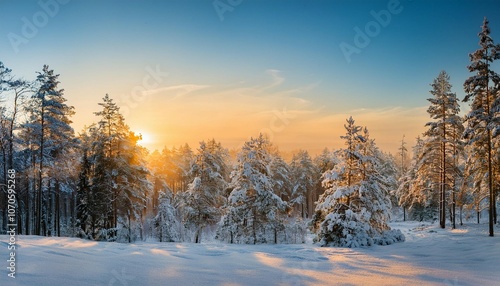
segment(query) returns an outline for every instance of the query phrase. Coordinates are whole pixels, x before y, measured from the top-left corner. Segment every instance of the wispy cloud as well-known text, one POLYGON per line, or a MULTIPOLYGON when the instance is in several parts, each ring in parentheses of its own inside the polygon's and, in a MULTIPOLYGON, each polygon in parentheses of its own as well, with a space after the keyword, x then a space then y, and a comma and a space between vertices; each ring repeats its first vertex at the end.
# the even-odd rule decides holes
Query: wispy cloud
POLYGON ((270 69, 266 70, 266 73, 271 76, 272 80, 271 84, 267 86, 264 87, 264 89, 270 89, 281 85, 285 80, 285 78, 280 75, 280 71, 275 69, 270 69))
POLYGON ((173 98, 179 98, 196 91, 210 87, 209 85, 191 84, 182 84, 180 85, 168 86, 146 91, 143 92, 144 95, 148 95, 159 94, 159 93, 173 95, 173 98))
POLYGON ((317 85, 309 85, 284 87, 285 77, 276 70, 268 70, 262 74, 271 79, 272 83, 256 83, 240 82, 211 86, 194 83, 168 86, 149 91, 151 95, 156 95, 140 106, 145 110, 133 114, 131 120, 140 121, 142 125, 149 126, 164 136, 163 141, 176 145, 186 142, 194 143, 207 138, 231 138, 232 142, 242 143, 251 136, 257 135, 260 130, 269 127, 270 122, 279 114, 283 112, 297 120, 301 118, 317 112, 311 101, 304 99, 307 92, 313 92, 317 85), (141 115, 145 112, 149 113, 147 117, 141 115))
POLYGON ((284 150, 299 148, 309 149, 313 153, 317 153, 325 147, 340 148, 344 145, 340 138, 345 132, 343 126, 348 116, 353 116, 359 126, 367 126, 372 136, 383 150, 394 152, 404 133, 410 145, 413 139, 424 131, 424 125, 428 118, 425 107, 409 108, 398 106, 383 108, 372 108, 362 107, 355 109, 332 112, 339 109, 327 103, 310 100, 320 83, 311 83, 304 85, 292 86, 282 84, 287 80, 276 70, 268 70, 263 73, 272 80, 272 84, 250 84, 246 82, 238 82, 225 85, 211 86, 194 83, 168 86, 150 92, 155 94, 154 99, 143 104, 148 116, 142 116, 138 111, 136 120, 156 131, 159 135, 158 140, 169 146, 177 146, 188 141, 194 148, 200 140, 211 138, 219 140, 229 148, 240 147, 245 140, 263 130, 278 126, 273 137, 274 142, 284 150))

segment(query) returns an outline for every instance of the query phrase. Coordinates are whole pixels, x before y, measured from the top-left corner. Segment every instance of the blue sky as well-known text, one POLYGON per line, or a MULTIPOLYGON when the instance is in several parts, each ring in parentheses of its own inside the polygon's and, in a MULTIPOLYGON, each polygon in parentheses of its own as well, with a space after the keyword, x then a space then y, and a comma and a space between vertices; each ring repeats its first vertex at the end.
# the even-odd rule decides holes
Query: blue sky
POLYGON ((120 99, 142 84, 148 66, 168 73, 144 99, 128 105, 127 123, 142 132, 155 134, 155 147, 177 145, 184 141, 191 143, 213 136, 232 147, 263 129, 275 129, 273 138, 286 149, 299 147, 317 150, 334 146, 342 132, 343 118, 351 114, 360 118, 357 122, 370 128, 379 145, 392 151, 402 135, 413 138, 424 130, 429 85, 442 69, 451 75, 454 93, 463 98, 462 84, 467 76, 468 53, 477 49, 478 36, 484 15, 489 18, 493 39, 500 42, 500 1, 408 1, 315 1, 307 0, 281 1, 219 0, 226 5, 237 4, 220 17, 212 1, 109 1, 55 0, 27 1, 0 0, 0 40, 1 61, 17 75, 32 79, 45 63, 61 75, 60 80, 70 104, 75 106, 77 113, 74 118, 76 131, 94 121, 92 113, 98 109, 97 103, 107 92, 125 106, 125 101, 120 99), (353 45, 357 26, 363 31, 374 18, 371 11, 388 10, 388 5, 396 5, 400 13, 391 15, 390 21, 370 38, 370 43, 347 61, 339 46, 342 42, 353 45), (289 109, 294 120, 285 120, 286 128, 269 128, 277 111, 289 109), (24 19, 35 25, 37 31, 31 35, 23 35, 24 19), (13 47, 12 34, 26 38, 28 42, 13 47), (227 116, 212 115, 206 110, 211 103, 216 114, 231 109, 227 116), (44 13, 43 5, 58 9, 52 16, 44 13), (216 128, 202 128, 207 117, 216 128), (225 125, 232 120, 246 122, 239 125, 225 125), (203 133, 206 129, 215 134, 203 133))

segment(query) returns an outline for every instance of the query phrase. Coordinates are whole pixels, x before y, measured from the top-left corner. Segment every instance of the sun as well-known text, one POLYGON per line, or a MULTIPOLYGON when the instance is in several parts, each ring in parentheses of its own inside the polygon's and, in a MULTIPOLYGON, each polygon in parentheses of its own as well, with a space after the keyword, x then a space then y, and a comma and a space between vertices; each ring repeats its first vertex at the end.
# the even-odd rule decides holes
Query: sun
POLYGON ((150 144, 154 142, 152 135, 150 133, 142 131, 139 131, 135 133, 139 135, 141 135, 142 139, 138 140, 138 142, 139 144, 144 146, 150 144))

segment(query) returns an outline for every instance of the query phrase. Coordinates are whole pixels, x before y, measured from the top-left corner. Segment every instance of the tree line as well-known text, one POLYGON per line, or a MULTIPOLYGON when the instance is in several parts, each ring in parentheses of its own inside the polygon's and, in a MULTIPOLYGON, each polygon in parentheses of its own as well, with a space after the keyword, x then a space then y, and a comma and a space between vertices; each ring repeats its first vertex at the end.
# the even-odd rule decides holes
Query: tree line
POLYGON ((460 101, 452 91, 449 75, 443 70, 431 84, 428 112, 432 120, 426 124, 427 130, 409 153, 404 136, 397 155, 393 155, 380 151, 366 127, 358 126, 352 117, 345 122, 344 148, 331 151, 327 149, 313 159, 306 150, 296 151, 288 162, 282 158, 277 147, 263 134, 246 141, 235 158, 215 139, 202 141, 195 151, 188 145, 151 152, 138 144, 141 137, 129 128, 118 106, 109 95, 105 95, 96 112, 97 121, 76 135, 70 124, 75 109, 67 104, 56 73, 45 65, 33 81, 18 78, 0 62, 0 160, 0 199, 1 231, 5 233, 7 225, 7 170, 16 169, 16 220, 18 233, 51 236, 76 236, 94 240, 125 241, 154 238, 160 241, 185 241, 200 242, 205 235, 212 233, 217 239, 231 243, 302 243, 308 230, 316 234, 316 240, 322 244, 354 247, 363 245, 386 244, 404 240, 404 235, 388 226, 391 214, 399 206, 403 212, 403 219, 437 220, 444 229, 448 217, 452 227, 456 227, 457 207, 461 225, 463 213, 475 212, 478 217, 483 209, 489 209, 489 234, 493 236, 496 219, 496 205, 500 179, 500 126, 500 77, 492 69, 493 62, 500 58, 500 46, 493 43, 486 18, 479 36, 480 49, 470 55, 469 71, 474 74, 463 83, 466 96, 462 101, 470 103, 470 112, 464 117, 460 116, 460 101))
POLYGON ((452 91, 449 75, 443 70, 433 82, 430 93, 434 96, 429 99, 430 105, 427 111, 433 121, 426 123, 428 130, 418 139, 413 151, 413 156, 410 160, 404 137, 399 148, 402 170, 398 192, 399 202, 402 207, 410 209, 412 218, 425 219, 439 219, 440 225, 444 229, 447 215, 454 229, 457 219, 456 210, 459 209, 459 222, 463 224, 462 212, 465 208, 476 213, 479 224, 482 209, 488 209, 489 235, 494 236, 494 226, 497 222, 497 209, 498 191, 500 187, 500 123, 500 77, 493 69, 494 62, 500 58, 500 45, 495 44, 490 34, 489 22, 485 17, 479 36, 479 49, 469 55, 471 63, 466 67, 473 75, 466 79, 463 85, 466 96, 462 101, 470 104, 470 110, 464 117, 460 116, 460 101, 452 91))

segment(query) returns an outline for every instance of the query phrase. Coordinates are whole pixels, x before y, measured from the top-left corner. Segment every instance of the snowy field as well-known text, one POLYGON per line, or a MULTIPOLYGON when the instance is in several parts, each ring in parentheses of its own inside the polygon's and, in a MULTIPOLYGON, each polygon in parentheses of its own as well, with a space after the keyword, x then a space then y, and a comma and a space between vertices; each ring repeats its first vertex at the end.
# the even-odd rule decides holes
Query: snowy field
POLYGON ((424 285, 500 285, 500 237, 487 237, 487 225, 468 224, 456 230, 441 230, 436 224, 409 222, 405 223, 392 223, 391 227, 401 229, 408 241, 388 246, 376 246, 369 248, 348 249, 338 248, 322 248, 311 244, 295 245, 230 245, 218 243, 195 244, 181 243, 140 243, 128 244, 95 242, 73 238, 51 238, 31 236, 17 236, 18 246, 16 257, 16 279, 8 277, 7 262, 9 256, 7 248, 8 236, 0 236, 1 258, 3 264, 0 285, 213 285, 424 285))

